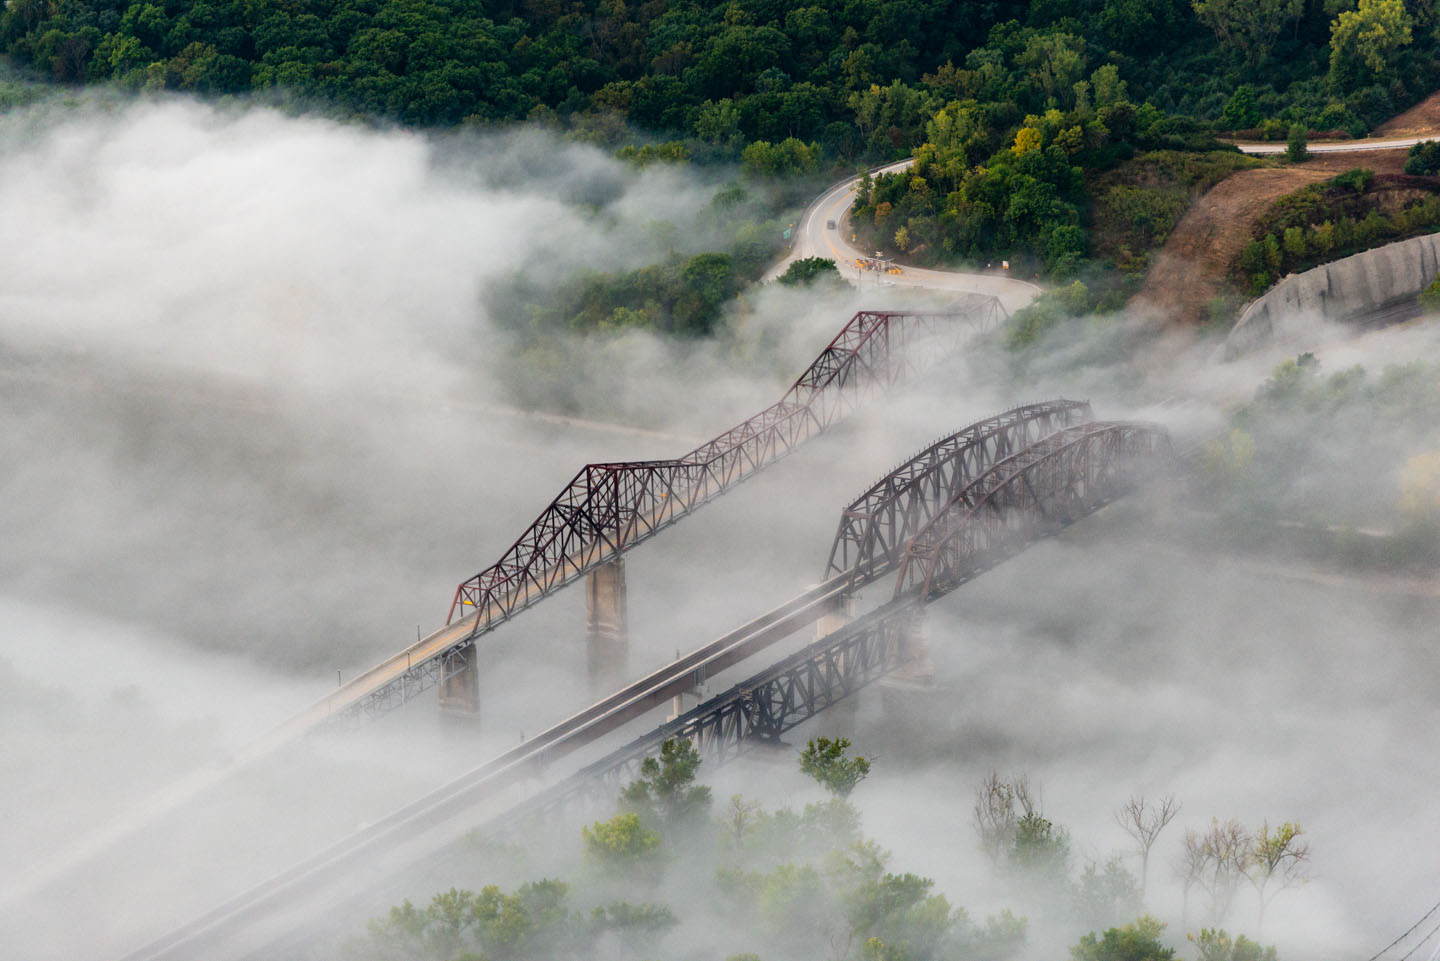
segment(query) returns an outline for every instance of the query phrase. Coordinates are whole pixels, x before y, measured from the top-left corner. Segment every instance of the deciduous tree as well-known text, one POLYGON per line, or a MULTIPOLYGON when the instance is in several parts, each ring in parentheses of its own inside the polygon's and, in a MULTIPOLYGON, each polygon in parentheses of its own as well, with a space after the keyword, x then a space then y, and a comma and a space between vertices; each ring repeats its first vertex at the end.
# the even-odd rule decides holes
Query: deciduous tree
POLYGON ((1400 50, 1412 42, 1412 18, 1401 0, 1360 0, 1356 9, 1341 11, 1331 25, 1330 82, 1340 89, 1350 90, 1368 80, 1381 77, 1388 72, 1400 50))
POLYGON ((811 777, 833 795, 839 798, 847 798, 854 789, 870 773, 870 761, 860 756, 850 758, 845 755, 852 743, 846 738, 830 739, 822 737, 810 740, 800 757, 801 771, 811 777))
POLYGON ((1115 813, 1115 821, 1134 841, 1135 849, 1141 860, 1140 895, 1143 902, 1148 882, 1148 863, 1151 850, 1160 832, 1171 822, 1181 809, 1181 805, 1173 795, 1165 795, 1152 804, 1142 795, 1131 796, 1115 813))
POLYGON ((1239 54, 1249 69, 1254 69, 1264 62, 1284 27, 1299 17, 1304 9, 1303 0, 1192 0, 1192 6, 1198 19, 1213 31, 1222 45, 1239 54))
POLYGON ((1308 880, 1307 867, 1311 852, 1310 844, 1301 838, 1304 830, 1294 822, 1284 822, 1272 831, 1267 820, 1252 837, 1244 872, 1247 878, 1255 888, 1259 902, 1257 933, 1262 932, 1266 908, 1275 894, 1284 889, 1304 883, 1308 880))

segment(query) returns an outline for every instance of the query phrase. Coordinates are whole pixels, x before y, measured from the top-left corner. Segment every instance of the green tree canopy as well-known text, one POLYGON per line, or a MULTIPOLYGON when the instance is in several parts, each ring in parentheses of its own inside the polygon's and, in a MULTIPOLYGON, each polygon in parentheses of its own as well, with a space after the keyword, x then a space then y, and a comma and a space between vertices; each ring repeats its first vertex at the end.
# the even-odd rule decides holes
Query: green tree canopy
POLYGON ((870 772, 870 762, 864 757, 849 758, 845 755, 851 744, 848 739, 840 738, 833 740, 823 737, 811 739, 799 758, 802 772, 813 778, 835 797, 846 798, 870 772))
POLYGON ((1360 0, 1355 10, 1342 10, 1331 24, 1330 79, 1332 86, 1346 90, 1383 77, 1388 73, 1400 51, 1411 43, 1413 19, 1406 9, 1403 0, 1360 0))
POLYGON ((1304 8, 1303 0, 1191 0, 1196 17, 1214 32, 1222 45, 1242 57, 1246 66, 1253 70, 1265 61, 1284 28, 1300 16, 1304 8))

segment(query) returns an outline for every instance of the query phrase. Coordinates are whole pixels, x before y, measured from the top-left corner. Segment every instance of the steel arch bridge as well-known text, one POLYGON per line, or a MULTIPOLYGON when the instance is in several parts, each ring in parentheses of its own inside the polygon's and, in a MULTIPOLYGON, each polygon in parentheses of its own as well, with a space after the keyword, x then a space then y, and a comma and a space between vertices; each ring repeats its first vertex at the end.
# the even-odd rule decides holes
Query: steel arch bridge
POLYGON ((893 594, 897 597, 912 593, 927 601, 969 580, 1032 543, 1097 510, 1136 486, 1144 477, 1172 464, 1175 458, 1168 433, 1158 425, 1140 422, 1092 422, 1062 429, 999 462, 952 493, 947 504, 906 545, 893 594))
POLYGON ((853 501, 840 525, 867 518, 877 527, 872 539, 857 535, 847 544, 870 547, 866 558, 787 602, 526 741, 133 953, 125 961, 189 958, 201 953, 218 958, 230 938, 250 935, 266 918, 294 916, 298 899, 322 896, 328 884, 350 888, 357 867, 438 830, 507 787, 612 732, 669 699, 813 622, 821 609, 860 584, 897 572, 892 599, 551 785, 483 827, 489 835, 512 833, 528 823, 551 824, 556 809, 613 797, 617 785, 672 738, 690 739, 706 759, 721 762, 777 740, 812 717, 906 663, 915 648, 914 627, 928 604, 1031 544, 1094 512, 1173 462, 1169 437, 1161 427, 1144 423, 1089 422, 1089 404, 1061 400, 1017 408, 959 431, 922 451, 853 501), (889 532, 906 530, 928 517, 897 552, 889 532))
POLYGON ((857 582, 871 580, 896 566, 904 555, 906 544, 946 506, 950 494, 1000 461, 1061 428, 1093 420, 1090 403, 1063 399, 1020 406, 970 425, 929 445, 880 479, 844 509, 826 567, 826 578, 849 571, 857 582))
POLYGON ((475 639, 553 593, 611 561, 787 455, 873 398, 950 354, 971 339, 997 327, 1007 315, 997 297, 970 293, 939 310, 858 311, 778 402, 686 454, 671 460, 599 463, 585 465, 498 561, 460 584, 453 596, 446 625, 365 671, 269 733, 246 753, 256 755, 319 725, 368 719, 390 712, 470 669, 478 663, 475 639))
POLYGON ((458 585, 447 620, 473 619, 473 634, 484 632, 536 601, 624 552, 786 455, 855 410, 861 403, 947 354, 976 333, 993 327, 1005 314, 996 298, 973 294, 945 311, 859 311, 777 403, 675 460, 587 464, 496 563, 458 585))
MULTIPOLYGON (((1156 424, 1130 422, 1089 422, 1089 403, 1060 400, 1019 407, 967 427, 931 445, 881 479, 847 508, 839 527, 844 534, 856 504, 866 504, 873 518, 931 516, 902 547, 893 597, 884 604, 603 757, 493 823, 492 833, 513 832, 566 806, 611 798, 669 738, 691 739, 706 759, 719 764, 760 745, 776 743, 782 735, 902 665, 913 655, 912 630, 926 606, 1032 544, 1097 511, 1140 484, 1174 467, 1175 460, 1168 433, 1156 424), (1039 437, 988 464, 984 452, 1002 449, 1007 430, 1013 440, 1033 432, 1039 437), (924 566, 929 557, 944 558, 941 565, 924 566), (922 499, 910 480, 928 494, 940 496, 922 499)), ((893 571, 890 552, 875 550, 867 561, 835 575, 826 585, 848 583, 851 590, 893 571)), ((838 537, 831 553, 832 570, 842 539, 838 537)))

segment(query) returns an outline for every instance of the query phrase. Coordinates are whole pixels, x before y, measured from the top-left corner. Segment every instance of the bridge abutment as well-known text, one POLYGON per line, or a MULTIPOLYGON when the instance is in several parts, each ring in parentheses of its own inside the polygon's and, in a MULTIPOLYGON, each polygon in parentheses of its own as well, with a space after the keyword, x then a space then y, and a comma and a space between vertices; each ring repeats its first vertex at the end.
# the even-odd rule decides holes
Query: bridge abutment
POLYGON ((617 558, 592 570, 586 577, 586 623, 587 667, 592 688, 604 692, 615 690, 628 679, 628 632, 626 575, 623 558, 617 558))

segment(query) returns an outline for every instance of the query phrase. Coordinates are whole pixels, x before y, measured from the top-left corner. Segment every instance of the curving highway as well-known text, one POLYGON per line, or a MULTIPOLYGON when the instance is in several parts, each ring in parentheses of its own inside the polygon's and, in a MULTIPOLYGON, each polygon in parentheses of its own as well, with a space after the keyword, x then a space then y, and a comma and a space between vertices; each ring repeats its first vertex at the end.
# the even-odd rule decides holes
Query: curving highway
MULTIPOLYGON (((980 293, 997 297, 1008 312, 1013 312, 1029 303, 1043 289, 1034 283, 1007 276, 1000 270, 985 272, 945 271, 904 266, 899 275, 885 275, 857 268, 855 260, 872 256, 874 252, 857 248, 850 240, 847 216, 856 199, 856 190, 861 177, 857 175, 833 185, 807 208, 797 228, 794 247, 789 255, 773 267, 764 277, 767 281, 779 276, 793 261, 808 257, 822 257, 834 260, 842 276, 864 291, 893 288, 918 288, 938 291, 980 293)), ((907 169, 914 161, 907 159, 875 169, 871 173, 891 173, 907 169)))
MULTIPOLYGON (((773 281, 795 260, 808 257, 823 257, 835 261, 842 276, 863 290, 895 288, 920 288, 929 290, 984 293, 996 296, 1010 313, 1029 303, 1043 288, 1020 278, 1008 276, 998 269, 990 272, 946 271, 905 266, 899 275, 883 275, 856 267, 856 261, 874 255, 852 244, 848 218, 861 177, 857 175, 836 183, 807 208, 797 226, 793 250, 765 274, 765 281, 773 281)), ((1308 151, 1315 154, 1407 149, 1431 136, 1314 143, 1308 145, 1308 151)), ((1283 155, 1287 148, 1286 143, 1264 142, 1234 143, 1243 153, 1259 156, 1283 155)), ((899 172, 912 165, 912 158, 872 169, 871 174, 899 172)))

